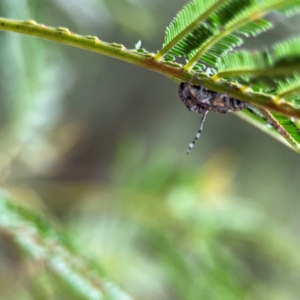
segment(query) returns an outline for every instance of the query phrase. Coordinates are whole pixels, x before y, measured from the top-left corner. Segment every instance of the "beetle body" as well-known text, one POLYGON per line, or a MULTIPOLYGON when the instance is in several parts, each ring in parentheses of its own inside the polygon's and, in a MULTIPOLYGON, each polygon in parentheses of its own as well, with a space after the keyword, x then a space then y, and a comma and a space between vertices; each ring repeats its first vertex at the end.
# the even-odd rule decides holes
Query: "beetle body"
POLYGON ((242 110, 248 107, 248 103, 232 98, 227 95, 214 92, 204 88, 203 86, 192 85, 187 82, 182 82, 179 86, 179 95, 182 101, 189 110, 201 114, 205 111, 210 111, 220 113, 234 112, 242 110))
POLYGON ((242 110, 248 107, 248 103, 232 98, 227 94, 222 94, 211 91, 203 87, 203 85, 194 85, 189 82, 182 82, 179 86, 179 96, 182 101, 189 110, 203 115, 203 116, 200 122, 200 127, 192 143, 190 143, 187 149, 187 154, 189 154, 191 150, 200 136, 206 116, 209 111, 220 113, 234 112, 242 110))

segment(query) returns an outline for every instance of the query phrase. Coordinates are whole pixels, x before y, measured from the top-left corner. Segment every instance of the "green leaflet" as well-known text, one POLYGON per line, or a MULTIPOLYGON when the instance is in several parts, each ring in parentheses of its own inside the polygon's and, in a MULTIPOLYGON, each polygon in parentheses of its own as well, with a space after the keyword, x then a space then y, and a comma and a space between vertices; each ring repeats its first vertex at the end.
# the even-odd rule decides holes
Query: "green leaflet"
POLYGON ((168 54, 180 57, 184 56, 199 47, 199 42, 204 41, 214 34, 213 30, 206 24, 202 23, 195 29, 190 33, 189 32, 188 36, 175 45, 168 54))
POLYGON ((176 16, 172 21, 168 28, 167 28, 164 42, 163 47, 165 47, 171 41, 188 27, 193 22, 194 22, 213 5, 218 1, 216 0, 194 0, 185 6, 176 16))
POLYGON ((299 121, 292 119, 294 118, 289 118, 279 114, 272 113, 273 118, 276 120, 287 133, 290 136, 286 137, 279 134, 277 130, 271 126, 269 122, 268 122, 257 108, 251 107, 252 111, 256 113, 255 114, 246 110, 245 110, 237 114, 242 118, 245 119, 262 130, 263 131, 282 142, 284 141, 292 147, 296 152, 300 153, 300 133, 299 128, 300 126, 299 121))
MULTIPOLYGON (((187 5, 180 11, 167 29, 163 49, 155 56, 159 60, 167 51, 168 53, 167 61, 172 56, 184 56, 189 54, 196 49, 211 37, 217 34, 227 22, 235 18, 236 14, 248 7, 254 5, 253 1, 248 0, 209 1, 195 0, 187 5)), ((232 44, 228 43, 229 37, 215 47, 212 51, 212 55, 215 55, 216 49, 219 55, 233 48, 233 47, 241 44, 242 40, 237 37, 231 37, 232 44), (223 50, 221 46, 224 42, 228 46, 223 50)), ((248 35, 250 34, 254 35, 271 27, 271 24, 267 21, 261 21, 261 24, 255 21, 246 28, 246 27, 240 31, 248 35)))
POLYGON ((287 16, 288 17, 290 17, 296 14, 300 13, 300 8, 299 1, 295 1, 295 2, 289 5, 288 5, 281 9, 279 9, 279 13, 280 12, 287 16))
MULTIPOLYGON (((240 46, 243 42, 241 38, 235 35, 228 35, 221 40, 217 43, 211 47, 210 51, 207 52, 202 56, 200 61, 212 66, 216 65, 220 57, 225 53, 234 48, 232 47, 240 46)), ((191 58, 197 53, 197 49, 189 53, 188 57, 191 58)))
POLYGON ((216 35, 212 36, 200 46, 197 52, 190 60, 185 66, 185 70, 190 70, 197 61, 201 59, 203 55, 211 50, 211 48, 224 38, 229 35, 233 32, 239 33, 243 33, 247 35, 251 34, 253 28, 253 34, 255 35, 271 28, 271 24, 265 20, 261 20, 260 17, 264 15, 270 11, 290 5, 291 3, 295 3, 295 6, 299 5, 299 2, 282 0, 264 0, 249 4, 232 18, 227 20, 222 25, 221 29, 216 35), (259 20, 257 23, 253 22, 253 20, 259 20), (259 25, 259 21, 262 23, 259 25), (259 26, 261 25, 261 29, 259 26))
MULTIPOLYGON (((257 1, 243 0, 245 1, 234 1, 230 2, 225 6, 218 11, 208 19, 208 24, 217 24, 221 28, 220 32, 230 26, 234 23, 248 15, 251 12, 257 10, 257 1)), ((255 36, 267 30, 272 28, 272 23, 266 20, 262 19, 258 19, 256 20, 249 20, 247 23, 236 30, 236 33, 245 35, 246 36, 255 36)))
MULTIPOLYGON (((222 0, 195 0, 188 4, 178 13, 169 26, 166 31, 165 42, 164 40, 163 49, 158 52, 155 58, 159 60, 168 52, 180 41, 187 35, 194 30, 211 14, 214 10, 223 5, 224 1, 222 0)), ((170 52, 169 55, 173 55, 170 52)))
POLYGON ((281 61, 284 62, 299 59, 300 55, 300 50, 299 52, 300 46, 300 37, 296 37, 279 43, 277 43, 271 48, 273 48, 273 52, 278 65, 281 61))
MULTIPOLYGON (((272 86, 275 88, 281 80, 286 80, 287 76, 291 76, 296 73, 300 73, 300 53, 296 50, 300 48, 300 38, 295 38, 284 41, 272 45, 270 49, 261 51, 246 51, 246 50, 234 52, 223 56, 217 63, 217 68, 219 72, 215 75, 215 78, 233 78, 243 84, 239 79, 242 75, 245 79, 249 80, 253 78, 257 81, 261 78, 263 82, 267 77, 273 82, 272 86)), ((298 81, 292 83, 294 84, 298 83, 298 81)))
POLYGON ((272 23, 264 19, 259 19, 254 21, 253 21, 246 24, 237 30, 237 33, 240 33, 246 36, 246 37, 251 36, 256 36, 261 33, 270 29, 273 27, 272 23))
MULTIPOLYGON (((187 5, 180 11, 167 29, 163 49, 156 55, 156 59, 160 59, 164 54, 169 53, 165 60, 171 60, 177 57, 182 57, 187 56, 191 59, 198 51, 199 47, 204 46, 206 42, 223 32, 224 28, 239 16, 244 16, 246 11, 253 11, 257 5, 256 1, 247 0, 211 1, 195 0, 187 5), (211 10, 210 14, 206 13, 211 10)), ((204 54, 200 61, 215 67, 215 65, 219 57, 236 46, 241 45, 242 39, 236 35, 228 34, 214 44, 208 52, 204 54)), ((272 27, 271 23, 265 20, 249 20, 248 24, 246 24, 239 29, 238 33, 243 34, 247 36, 252 35, 256 35, 272 27)))
POLYGON ((289 98, 292 102, 297 104, 300 105, 300 99, 299 95, 295 95, 295 94, 300 92, 300 77, 299 75, 296 75, 289 77, 284 80, 278 80, 277 83, 277 91, 276 93, 278 97, 285 98, 289 98))
POLYGON ((234 52, 223 56, 219 61, 217 64, 217 68, 219 72, 231 71, 235 71, 239 74, 240 74, 245 70, 250 70, 263 69, 271 66, 265 58, 265 56, 261 53, 263 52, 251 52, 244 50, 242 51, 234 52))
POLYGON ((283 116, 277 113, 273 113, 274 118, 281 124, 284 129, 288 132, 291 137, 295 142, 297 144, 296 146, 300 151, 300 132, 299 128, 295 122, 299 122, 285 116, 283 116))

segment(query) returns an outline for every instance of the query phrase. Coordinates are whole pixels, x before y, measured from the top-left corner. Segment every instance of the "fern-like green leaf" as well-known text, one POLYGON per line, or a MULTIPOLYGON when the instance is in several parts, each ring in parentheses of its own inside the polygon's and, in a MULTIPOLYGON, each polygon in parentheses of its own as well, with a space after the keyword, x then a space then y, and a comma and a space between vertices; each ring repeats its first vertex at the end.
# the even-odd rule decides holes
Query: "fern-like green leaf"
POLYGON ((244 6, 244 9, 240 9, 238 13, 234 13, 234 17, 229 13, 229 19, 222 17, 221 21, 223 22, 221 29, 218 33, 208 38, 199 48, 194 55, 186 65, 185 68, 187 70, 191 69, 197 61, 202 59, 203 55, 211 50, 213 46, 229 35, 230 35, 234 32, 238 33, 251 34, 257 34, 271 28, 271 24, 267 21, 260 18, 271 10, 273 10, 284 7, 294 4, 294 6, 300 5, 300 3, 290 0, 282 1, 284 0, 264 0, 257 2, 250 2, 244 6), (256 24, 253 20, 257 20, 256 24))
MULTIPOLYGON (((229 24, 235 20, 240 16, 246 15, 246 12, 255 8, 258 2, 251 0, 243 0, 241 1, 237 1, 227 2, 227 4, 221 8, 213 15, 208 19, 208 24, 218 24, 219 27, 224 28, 228 24, 229 24)), ((268 29, 272 28, 272 23, 266 20, 262 19, 257 19, 259 20, 250 21, 246 24, 237 30, 237 33, 243 34, 247 36, 255 36, 262 32, 266 31, 268 29)))
MULTIPOLYGON (((222 55, 233 49, 233 47, 240 46, 243 42, 241 38, 235 35, 229 35, 225 37, 222 40, 217 43, 207 52, 202 56, 200 62, 203 62, 211 66, 215 66, 222 55)), ((197 49, 189 53, 188 57, 191 58, 197 53, 197 49)))
POLYGON ((293 102, 299 105, 300 105, 300 96, 295 94, 300 92, 300 75, 294 75, 296 76, 289 77, 284 80, 278 80, 277 83, 277 89, 276 93, 279 98, 288 98, 293 102))
MULTIPOLYGON (((237 13, 241 12, 247 8, 253 6, 253 0, 247 0, 211 1, 195 0, 187 5, 180 11, 167 30, 162 50, 156 55, 156 60, 160 59, 168 52, 167 60, 171 60, 174 57, 187 56, 191 57, 192 53, 198 53, 193 50, 197 49, 213 36, 217 35, 223 28, 226 23, 235 18, 237 13)), ((232 35, 225 37, 211 49, 211 53, 207 54, 202 60, 204 62, 214 66, 218 57, 232 48, 241 44, 242 40, 237 36, 232 35)), ((261 32, 271 28, 271 23, 265 20, 254 21, 240 29, 240 33, 247 35, 256 35, 261 32)))
POLYGON ((299 14, 300 12, 300 7, 299 2, 298 4, 296 0, 295 2, 289 5, 288 5, 281 9, 279 9, 279 13, 280 12, 287 16, 288 17, 290 17, 296 14, 299 14))
POLYGON ((237 29, 237 33, 239 33, 245 35, 246 37, 251 36, 256 36, 261 33, 272 28, 273 27, 272 23, 264 19, 259 19, 248 23, 241 27, 242 28, 237 29))
POLYGON ((236 115, 248 121, 252 124, 283 143, 292 147, 296 152, 300 153, 300 136, 299 125, 297 120, 290 119, 284 116, 277 114, 272 114, 272 118, 274 119, 276 123, 279 123, 281 127, 285 134, 280 134, 270 123, 263 115, 260 110, 254 107, 251 107, 251 112, 247 110, 244 110, 236 115))
POLYGON ((167 28, 166 33, 165 40, 163 46, 163 47, 167 45, 171 41, 183 32, 186 28, 186 27, 190 26, 192 22, 197 22, 197 18, 207 11, 209 8, 217 2, 217 0, 197 0, 189 3, 180 11, 172 21, 169 27, 167 28))
POLYGON ((277 83, 274 84, 276 77, 278 82, 281 80, 285 80, 288 75, 291 76, 292 74, 300 72, 300 54, 298 50, 300 47, 300 38, 295 38, 274 44, 269 50, 257 51, 239 51, 225 55, 218 61, 217 66, 218 72, 215 76, 215 78, 220 78, 229 77, 238 81, 241 76, 248 76, 243 78, 247 80, 255 76, 256 80, 261 76, 264 81, 264 76, 272 79, 272 86, 276 87, 277 83))
POLYGON ((271 10, 281 9, 281 13, 286 8, 285 14, 297 13, 299 5, 298 1, 288 0, 263 0, 259 1, 251 0, 237 0, 221 1, 211 0, 207 1, 201 0, 195 0, 183 8, 178 14, 167 29, 163 49, 154 57, 158 60, 162 58, 167 52, 166 61, 174 60, 177 57, 188 57, 189 61, 184 68, 187 70, 193 68, 198 61, 214 67, 217 63, 220 57, 237 46, 242 44, 241 34, 247 36, 255 36, 273 27, 270 21, 260 18, 271 10))
POLYGON ((271 66, 262 54, 261 52, 251 52, 243 50, 225 55, 221 58, 217 65, 217 68, 220 73, 222 72, 235 71, 240 75, 244 70, 250 70, 263 69, 267 68, 271 66))
POLYGON ((299 59, 300 55, 300 50, 299 52, 300 46, 300 37, 295 37, 297 38, 289 39, 289 40, 278 43, 277 43, 272 47, 273 49, 273 53, 278 65, 281 61, 283 62, 295 60, 299 59))
POLYGON ((168 54, 173 55, 178 57, 182 57, 184 56, 188 53, 199 47, 199 41, 205 40, 207 39, 215 33, 209 27, 207 24, 203 23, 192 31, 192 32, 188 34, 188 36, 175 45, 168 54))
MULTIPOLYGON (((159 60, 180 41, 187 35, 196 29, 211 14, 214 10, 223 5, 224 1, 220 0, 194 0, 188 4, 178 13, 169 26, 166 31, 165 39, 163 45, 163 49, 156 54, 156 59, 159 60)), ((177 52, 175 49, 175 55, 172 51, 169 55, 181 56, 185 54, 185 52, 178 52, 178 48, 182 48, 182 46, 177 47, 177 52)), ((193 37, 193 35, 190 36, 193 37)))
POLYGON ((277 120, 290 136, 290 138, 286 140, 294 147, 299 151, 300 147, 300 132, 299 127, 298 127, 293 119, 283 116, 277 113, 273 113, 274 118, 277 120))

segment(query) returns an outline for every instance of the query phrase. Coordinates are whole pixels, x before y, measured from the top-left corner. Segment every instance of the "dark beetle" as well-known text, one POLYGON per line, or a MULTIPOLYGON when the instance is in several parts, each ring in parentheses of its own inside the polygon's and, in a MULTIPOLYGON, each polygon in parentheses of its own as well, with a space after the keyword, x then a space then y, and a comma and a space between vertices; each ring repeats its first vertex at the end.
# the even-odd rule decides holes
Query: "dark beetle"
POLYGON ((203 87, 200 81, 200 85, 194 85, 189 82, 182 82, 179 86, 179 96, 182 101, 189 110, 203 115, 200 123, 200 127, 193 141, 189 146, 187 150, 188 155, 196 142, 199 138, 202 131, 203 124, 206 116, 209 111, 220 113, 234 112, 242 110, 248 107, 248 103, 232 98, 227 94, 222 94, 211 91, 203 87))
POLYGON ((242 110, 248 107, 248 103, 229 97, 229 95, 217 93, 204 88, 201 84, 201 86, 193 85, 188 82, 182 82, 179 86, 179 95, 182 101, 189 110, 197 113, 202 114, 206 111, 211 111, 215 112, 220 113, 234 112, 242 110))

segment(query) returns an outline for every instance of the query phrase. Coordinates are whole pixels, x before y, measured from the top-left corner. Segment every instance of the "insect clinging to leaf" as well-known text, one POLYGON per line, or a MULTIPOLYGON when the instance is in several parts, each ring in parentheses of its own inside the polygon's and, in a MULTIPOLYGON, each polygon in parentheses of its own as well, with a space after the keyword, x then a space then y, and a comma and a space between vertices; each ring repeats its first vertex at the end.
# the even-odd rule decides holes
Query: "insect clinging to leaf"
POLYGON ((181 82, 179 86, 179 94, 180 98, 185 105, 189 110, 203 115, 203 116, 200 122, 200 127, 193 141, 189 145, 187 149, 187 154, 189 154, 191 150, 194 146, 196 142, 199 138, 202 131, 204 122, 207 114, 210 111, 220 113, 234 112, 242 110, 248 107, 248 103, 234 98, 231 98, 228 93, 226 94, 222 94, 215 92, 209 90, 204 87, 199 79, 199 85, 190 84, 195 76, 187 82, 181 82))
POLYGON ((236 99, 229 96, 229 92, 225 94, 214 92, 205 88, 199 78, 199 85, 190 84, 197 74, 188 81, 180 83, 178 92, 181 100, 189 110, 203 115, 201 119, 199 129, 193 141, 189 145, 186 152, 189 154, 199 138, 201 134, 206 116, 209 111, 220 113, 235 112, 246 109, 253 114, 259 117, 265 121, 278 131, 278 133, 286 139, 290 138, 289 134, 273 116, 270 112, 265 109, 259 109, 247 102, 236 99))

